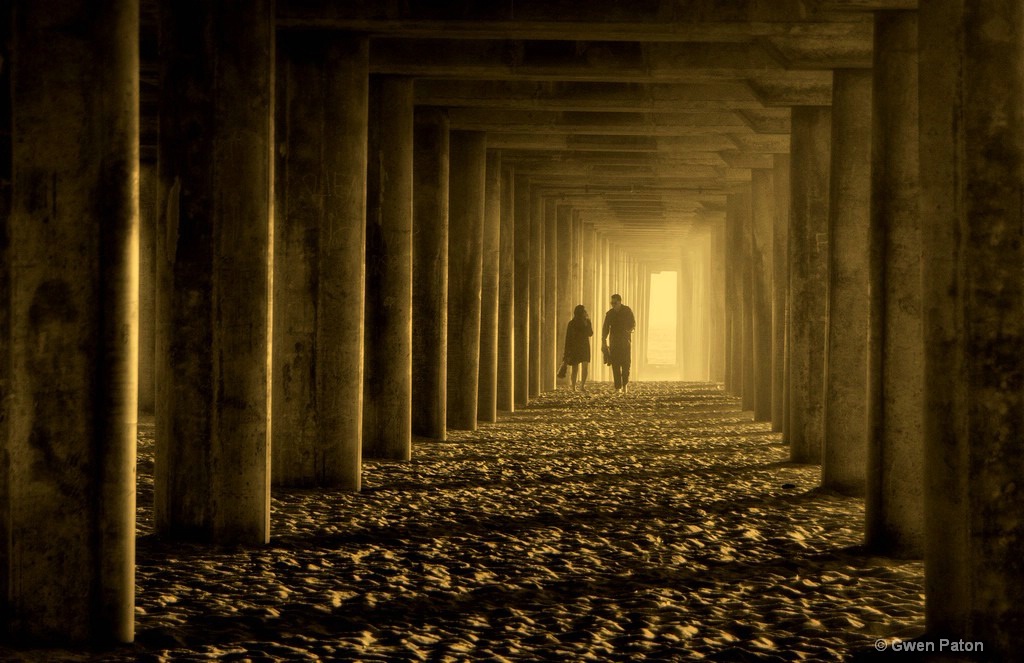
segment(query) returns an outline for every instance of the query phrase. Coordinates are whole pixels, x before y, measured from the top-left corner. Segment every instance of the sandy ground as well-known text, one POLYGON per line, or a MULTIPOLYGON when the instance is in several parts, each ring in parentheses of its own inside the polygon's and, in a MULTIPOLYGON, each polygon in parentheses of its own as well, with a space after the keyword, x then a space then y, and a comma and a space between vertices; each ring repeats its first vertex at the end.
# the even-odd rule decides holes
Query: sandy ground
POLYGON ((140 430, 137 643, 111 652, 0 652, 20 660, 340 660, 351 661, 694 660, 736 661, 839 660, 870 649, 876 638, 916 636, 923 628, 923 564, 869 556, 859 549, 863 501, 818 491, 819 467, 790 465, 780 437, 739 410, 737 402, 708 385, 641 383, 626 397, 613 396, 608 385, 595 385, 591 399, 564 391, 544 395, 527 408, 472 433, 454 431, 447 443, 417 441, 412 463, 366 463, 364 492, 277 490, 273 502, 273 541, 266 547, 222 549, 158 541, 152 534, 152 426, 140 430))

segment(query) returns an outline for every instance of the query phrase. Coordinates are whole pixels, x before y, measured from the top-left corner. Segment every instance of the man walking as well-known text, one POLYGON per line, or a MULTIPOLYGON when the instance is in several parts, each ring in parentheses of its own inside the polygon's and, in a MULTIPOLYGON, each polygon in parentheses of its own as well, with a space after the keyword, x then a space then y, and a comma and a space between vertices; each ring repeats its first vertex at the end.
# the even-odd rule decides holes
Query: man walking
POLYGON ((636 325, 635 316, 630 308, 622 304, 622 297, 618 294, 612 294, 611 299, 611 309, 606 313, 602 329, 602 350, 606 358, 606 363, 611 364, 616 392, 624 394, 628 392, 628 386, 631 363, 631 335, 636 325))

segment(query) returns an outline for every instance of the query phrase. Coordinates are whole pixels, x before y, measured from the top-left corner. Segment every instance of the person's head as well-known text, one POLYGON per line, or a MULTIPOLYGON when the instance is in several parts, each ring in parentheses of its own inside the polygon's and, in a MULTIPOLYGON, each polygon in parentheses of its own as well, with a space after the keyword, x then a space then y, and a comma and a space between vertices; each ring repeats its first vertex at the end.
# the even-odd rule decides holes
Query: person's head
POLYGON ((584 305, 581 304, 574 307, 574 318, 579 319, 584 319, 587 317, 587 313, 586 309, 584 305))
POLYGON ((611 305, 613 309, 617 309, 621 307, 622 303, 622 297, 618 294, 612 294, 611 297, 611 305))

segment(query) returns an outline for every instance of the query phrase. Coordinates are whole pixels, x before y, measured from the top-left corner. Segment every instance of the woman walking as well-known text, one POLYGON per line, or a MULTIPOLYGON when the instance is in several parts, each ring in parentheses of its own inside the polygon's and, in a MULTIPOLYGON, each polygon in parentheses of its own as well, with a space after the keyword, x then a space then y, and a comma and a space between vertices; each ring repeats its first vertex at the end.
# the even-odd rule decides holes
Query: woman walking
POLYGON ((574 310, 574 315, 567 325, 563 361, 566 365, 571 366, 571 390, 576 391, 577 375, 581 364, 583 369, 580 375, 580 391, 585 394, 586 390, 585 385, 587 380, 589 364, 591 357, 591 343, 590 339, 593 335, 593 329, 588 313, 583 305, 577 305, 574 310))

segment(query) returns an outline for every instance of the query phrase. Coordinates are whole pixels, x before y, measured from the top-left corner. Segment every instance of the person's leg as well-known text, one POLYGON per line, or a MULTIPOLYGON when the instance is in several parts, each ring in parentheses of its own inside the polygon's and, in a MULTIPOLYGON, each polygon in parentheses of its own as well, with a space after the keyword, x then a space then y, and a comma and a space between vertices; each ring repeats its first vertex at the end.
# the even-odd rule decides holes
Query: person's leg
POLYGON ((622 386, 620 365, 613 362, 611 366, 615 388, 617 392, 622 386))
POLYGON ((571 384, 571 388, 574 392, 576 389, 577 377, 579 365, 577 364, 572 364, 570 382, 571 384))
POLYGON ((589 366, 589 362, 582 362, 581 365, 580 386, 580 390, 586 392, 585 386, 588 378, 589 366))
POLYGON ((631 365, 631 358, 627 355, 624 359, 622 366, 622 381, 623 391, 626 392, 627 390, 627 386, 629 382, 631 365))

